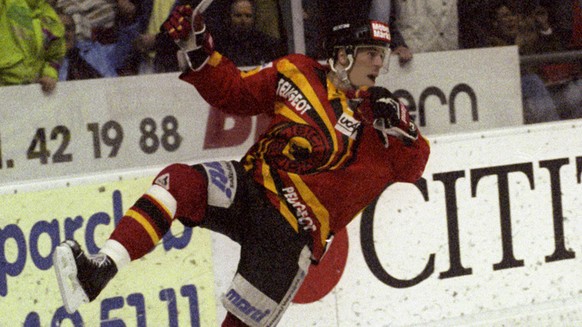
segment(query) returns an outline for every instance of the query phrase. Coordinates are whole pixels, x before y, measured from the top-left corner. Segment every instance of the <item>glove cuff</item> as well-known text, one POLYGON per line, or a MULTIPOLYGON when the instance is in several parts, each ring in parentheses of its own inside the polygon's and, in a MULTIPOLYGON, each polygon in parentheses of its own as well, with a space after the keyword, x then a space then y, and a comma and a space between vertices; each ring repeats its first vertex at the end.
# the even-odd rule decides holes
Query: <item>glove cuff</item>
POLYGON ((203 48, 200 47, 196 49, 191 51, 186 51, 180 50, 177 52, 177 56, 180 70, 185 71, 189 69, 195 71, 199 71, 205 66, 209 59, 209 56, 203 48))
POLYGON ((407 146, 411 146, 418 138, 418 130, 413 122, 409 122, 408 127, 398 126, 386 126, 386 121, 383 119, 376 119, 373 124, 373 126, 376 130, 380 136, 386 148, 389 146, 389 141, 388 136, 392 136, 397 138, 403 142, 407 146))

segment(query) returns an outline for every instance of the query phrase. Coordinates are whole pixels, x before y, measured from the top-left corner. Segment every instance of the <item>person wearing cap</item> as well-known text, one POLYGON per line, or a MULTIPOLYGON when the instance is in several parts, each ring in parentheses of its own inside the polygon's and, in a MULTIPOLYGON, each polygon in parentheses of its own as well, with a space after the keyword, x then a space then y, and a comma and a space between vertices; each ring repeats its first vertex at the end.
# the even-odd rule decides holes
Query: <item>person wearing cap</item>
POLYGON ((173 164, 162 170, 142 197, 128 210, 97 255, 86 255, 75 240, 67 240, 56 248, 54 258, 56 272, 76 269, 75 288, 61 288, 66 310, 73 313, 81 303, 94 300, 119 269, 150 252, 176 219, 186 226, 207 228, 225 235, 240 244, 240 260, 232 283, 221 298, 227 314, 221 326, 276 326, 309 272, 309 267, 320 262, 333 235, 341 231, 391 184, 398 182, 414 183, 421 177, 429 156, 429 144, 411 120, 406 107, 385 88, 375 86, 376 78, 385 72, 390 39, 388 25, 373 21, 347 22, 333 27, 325 43, 328 55, 327 66, 302 54, 287 55, 249 71, 242 72, 227 58, 213 49, 212 38, 205 28, 202 17, 188 6, 177 7, 163 26, 181 49, 177 54, 183 70, 180 79, 192 85, 210 105, 229 114, 252 115, 267 113, 272 117, 270 125, 241 160, 207 162, 195 165, 173 164))

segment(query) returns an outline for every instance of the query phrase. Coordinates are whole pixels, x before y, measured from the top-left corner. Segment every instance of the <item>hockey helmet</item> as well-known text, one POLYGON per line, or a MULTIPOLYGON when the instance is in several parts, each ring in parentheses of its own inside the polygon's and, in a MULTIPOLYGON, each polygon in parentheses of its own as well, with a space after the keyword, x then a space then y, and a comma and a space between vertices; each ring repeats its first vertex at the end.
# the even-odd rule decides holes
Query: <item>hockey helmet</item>
POLYGON ((336 58, 338 49, 344 48, 348 55, 355 55, 355 51, 358 46, 375 46, 387 49, 391 41, 389 28, 387 24, 379 21, 369 20, 362 20, 360 21, 343 23, 333 26, 326 38, 325 43, 325 49, 327 57, 334 59, 336 58))

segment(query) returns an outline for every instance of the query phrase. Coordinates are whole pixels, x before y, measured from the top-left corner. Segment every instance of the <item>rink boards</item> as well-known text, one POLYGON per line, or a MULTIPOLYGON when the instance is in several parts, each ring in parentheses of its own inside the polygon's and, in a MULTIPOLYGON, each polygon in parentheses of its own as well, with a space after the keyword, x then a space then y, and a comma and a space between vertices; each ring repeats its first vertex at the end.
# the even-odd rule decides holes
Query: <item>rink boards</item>
MULTIPOLYGON (((349 226, 347 233, 338 235, 321 267, 314 268, 298 298, 282 321, 283 326, 353 326, 458 325, 560 325, 581 320, 582 265, 580 260, 582 215, 581 187, 582 163, 582 141, 571 136, 581 132, 582 122, 578 121, 469 134, 431 138, 433 154, 423 178, 417 185, 394 184, 349 226), (562 145, 567 137, 574 143, 570 148, 562 145)), ((155 173, 143 178, 121 173, 113 175, 114 180, 100 182, 98 177, 71 181, 70 186, 2 195, 0 254, 5 263, 0 272, 0 294, 3 298, 2 321, 6 325, 39 322, 41 326, 60 320, 95 325, 100 321, 120 319, 128 325, 188 325, 215 326, 224 312, 215 298, 226 289, 234 272, 238 247, 224 237, 201 230, 184 230, 180 224, 175 224, 172 232, 152 253, 123 270, 94 304, 84 306, 75 316, 67 315, 62 308, 50 258, 51 249, 66 237, 74 237, 93 252, 103 243, 124 211, 147 187, 155 173)))
MULTIPOLYGON (((487 114, 480 114, 482 125, 476 127, 467 116, 458 115, 454 127, 466 123, 468 132, 451 131, 448 135, 431 129, 431 118, 441 105, 424 106, 432 155, 422 179, 416 184, 393 184, 341 234, 337 235, 322 265, 313 268, 280 326, 434 326, 571 325, 582 324, 582 184, 582 120, 521 127, 517 117, 483 123, 487 114)), ((211 115, 197 94, 184 98, 192 90, 185 86, 168 87, 176 77, 169 75, 59 84, 59 94, 46 98, 33 86, 2 89, 0 93, 9 105, 0 110, 0 283, 0 325, 48 326, 61 322, 63 326, 113 324, 145 326, 219 326, 225 311, 217 299, 227 289, 234 272, 238 255, 237 245, 220 235, 197 229, 191 231, 177 224, 152 253, 124 269, 96 301, 70 316, 63 310, 50 258, 53 247, 65 238, 74 237, 89 251, 97 252, 127 208, 145 191, 158 170, 168 163, 177 161, 190 163, 240 157, 252 142, 262 120, 211 115), (184 109, 193 107, 205 109, 193 115, 184 109), (35 115, 24 114, 24 109, 35 111, 35 115)), ((508 99, 494 98, 488 87, 473 86, 479 103, 495 100, 513 103, 504 113, 512 117, 520 111, 519 93, 508 99)), ((449 78, 467 81, 460 74, 449 78)), ((473 53, 464 54, 476 60, 473 53)), ((435 84, 441 90, 448 86, 435 84)))

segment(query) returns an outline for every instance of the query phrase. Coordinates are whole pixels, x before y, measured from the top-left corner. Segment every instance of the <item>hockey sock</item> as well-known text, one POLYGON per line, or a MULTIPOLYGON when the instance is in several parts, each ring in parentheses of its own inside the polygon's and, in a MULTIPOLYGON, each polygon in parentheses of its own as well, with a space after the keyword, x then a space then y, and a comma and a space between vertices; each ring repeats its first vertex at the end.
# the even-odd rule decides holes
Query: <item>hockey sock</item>
POLYGON ((161 171, 150 188, 123 216, 110 237, 110 240, 116 241, 119 246, 113 242, 105 254, 113 253, 112 259, 118 258, 122 265, 125 261, 128 253, 130 260, 138 259, 152 250, 160 240, 169 230, 174 219, 177 218, 188 226, 195 226, 200 224, 204 218, 207 204, 207 193, 208 183, 205 175, 193 167, 183 164, 173 164, 161 171), (124 248, 127 253, 123 253, 124 248))
POLYGON ((177 203, 173 196, 166 190, 160 186, 154 184, 126 213, 122 218, 111 235, 110 239, 118 242, 127 252, 132 260, 138 259, 151 251, 169 229, 176 211, 177 203))
POLYGON ((110 239, 106 241, 106 242, 99 252, 104 253, 112 259, 116 266, 118 271, 122 268, 126 266, 131 260, 130 256, 126 248, 122 244, 114 240, 110 239))

